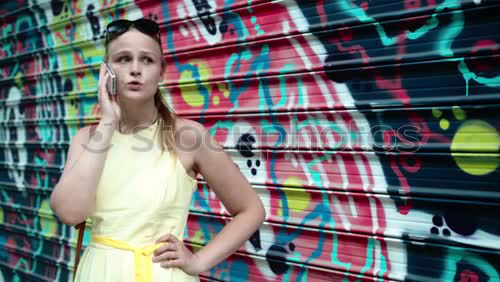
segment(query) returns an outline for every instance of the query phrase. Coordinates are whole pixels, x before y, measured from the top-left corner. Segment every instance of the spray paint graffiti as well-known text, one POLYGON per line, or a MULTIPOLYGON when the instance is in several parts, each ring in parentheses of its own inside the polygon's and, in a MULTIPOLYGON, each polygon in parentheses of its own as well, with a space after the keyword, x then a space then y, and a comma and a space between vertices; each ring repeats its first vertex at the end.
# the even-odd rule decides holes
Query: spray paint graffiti
MULTIPOLYGON (((18 0, 0 4, 0 86, 2 131, 0 226, 0 279, 8 281, 40 280, 65 281, 70 280, 76 235, 72 227, 61 224, 52 213, 47 200, 66 158, 66 144, 86 119, 97 118, 95 89, 103 50, 103 27, 113 19, 148 17, 163 23, 161 32, 167 63, 162 92, 177 113, 202 122, 223 146, 265 203, 268 220, 235 255, 203 275, 227 281, 370 281, 374 280, 451 281, 498 281, 500 267, 498 251, 499 227, 497 216, 500 195, 494 181, 499 178, 499 153, 498 86, 498 36, 491 31, 498 29, 498 4, 493 1, 260 1, 179 0, 157 3, 153 1, 45 2, 18 0)), ((205 182, 201 182, 193 200, 185 240, 192 249, 198 249, 220 231, 230 215, 205 182)))

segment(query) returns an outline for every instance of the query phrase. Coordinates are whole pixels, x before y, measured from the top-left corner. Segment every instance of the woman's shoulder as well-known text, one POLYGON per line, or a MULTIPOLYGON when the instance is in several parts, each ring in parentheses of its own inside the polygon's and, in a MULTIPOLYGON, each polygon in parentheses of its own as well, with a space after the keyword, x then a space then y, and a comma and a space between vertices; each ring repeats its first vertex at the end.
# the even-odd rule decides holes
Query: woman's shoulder
POLYGON ((181 145, 182 148, 186 148, 186 146, 191 149, 196 148, 195 150, 189 150, 192 152, 196 151, 201 152, 206 151, 210 149, 221 149, 222 145, 217 142, 216 138, 212 134, 211 130, 200 123, 196 121, 184 118, 177 118, 176 121, 174 136, 177 143, 176 145, 181 145))
POLYGON ((208 133, 205 127, 200 123, 196 121, 184 118, 177 117, 175 121, 175 128, 174 137, 177 155, 180 161, 184 166, 188 174, 195 178, 199 170, 196 166, 195 161, 195 157, 198 153, 200 148, 205 145, 204 138, 208 133))
POLYGON ((176 118, 176 128, 174 133, 176 141, 181 143, 176 144, 181 146, 183 148, 189 148, 191 149, 196 148, 193 150, 188 150, 191 152, 205 152, 211 149, 222 149, 222 145, 217 142, 216 138, 212 134, 210 128, 207 128, 202 124, 196 121, 184 118, 176 118))
POLYGON ((205 127, 200 123, 196 121, 190 119, 177 117, 175 120, 176 126, 177 129, 184 128, 184 129, 188 128, 195 129, 193 128, 200 129, 205 129, 205 127))
POLYGON ((204 126, 204 125, 196 121, 190 119, 177 117, 175 123, 175 130, 174 134, 178 136, 178 137, 183 143, 188 142, 204 140, 203 139, 207 133, 208 135, 208 130, 204 126))

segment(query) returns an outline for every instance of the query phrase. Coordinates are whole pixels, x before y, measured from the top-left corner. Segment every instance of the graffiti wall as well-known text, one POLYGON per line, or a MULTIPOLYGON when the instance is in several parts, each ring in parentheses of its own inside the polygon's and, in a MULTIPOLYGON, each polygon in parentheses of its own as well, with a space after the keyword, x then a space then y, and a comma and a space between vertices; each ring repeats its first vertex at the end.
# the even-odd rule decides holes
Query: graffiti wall
MULTIPOLYGON (((258 193, 266 207, 267 221, 235 254, 200 277, 225 281, 458 281, 463 282, 500 281, 500 269, 500 132, 500 5, 499 1, 417 0, 306 0, 229 0, 111 1, 13 0, 0 3, 0 281, 71 281, 77 234, 75 228, 61 223, 49 208, 49 196, 62 171, 70 141, 80 127, 98 122, 96 87, 99 67, 104 54, 104 26, 115 19, 153 18, 161 23, 161 36, 167 67, 161 90, 171 107, 181 116, 202 122, 225 148, 258 193)), ((185 244, 197 251, 220 231, 231 217, 201 177, 191 205, 185 244)))

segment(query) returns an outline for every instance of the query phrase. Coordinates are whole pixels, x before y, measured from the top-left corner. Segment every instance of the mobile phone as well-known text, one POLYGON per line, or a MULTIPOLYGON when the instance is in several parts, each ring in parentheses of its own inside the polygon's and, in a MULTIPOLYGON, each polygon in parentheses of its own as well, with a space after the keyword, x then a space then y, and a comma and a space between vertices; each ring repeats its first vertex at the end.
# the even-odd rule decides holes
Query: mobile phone
POLYGON ((104 63, 104 64, 109 75, 109 79, 107 80, 106 85, 107 90, 111 95, 115 95, 116 93, 116 76, 114 72, 108 65, 109 64, 104 63))

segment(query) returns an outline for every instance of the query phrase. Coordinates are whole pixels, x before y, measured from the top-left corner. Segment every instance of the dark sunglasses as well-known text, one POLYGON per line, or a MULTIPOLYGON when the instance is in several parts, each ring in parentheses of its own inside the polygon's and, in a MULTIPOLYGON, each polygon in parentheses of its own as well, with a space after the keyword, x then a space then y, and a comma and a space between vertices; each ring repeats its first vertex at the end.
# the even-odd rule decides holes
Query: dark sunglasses
POLYGON ((129 30, 132 26, 141 32, 150 36, 154 38, 157 38, 161 47, 160 31, 158 23, 154 21, 149 19, 142 18, 132 21, 122 19, 114 21, 108 24, 106 30, 106 46, 109 42, 110 37, 115 37, 129 30))

